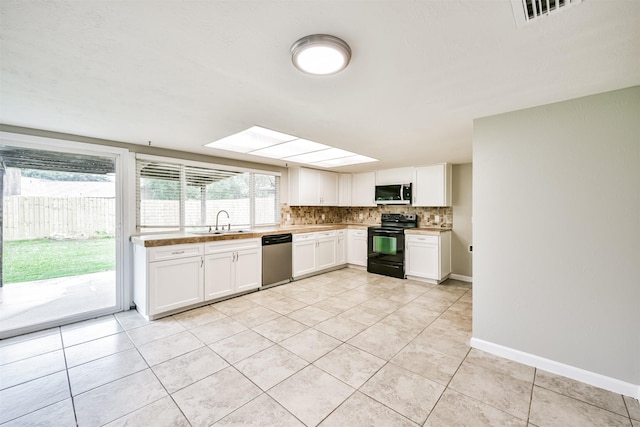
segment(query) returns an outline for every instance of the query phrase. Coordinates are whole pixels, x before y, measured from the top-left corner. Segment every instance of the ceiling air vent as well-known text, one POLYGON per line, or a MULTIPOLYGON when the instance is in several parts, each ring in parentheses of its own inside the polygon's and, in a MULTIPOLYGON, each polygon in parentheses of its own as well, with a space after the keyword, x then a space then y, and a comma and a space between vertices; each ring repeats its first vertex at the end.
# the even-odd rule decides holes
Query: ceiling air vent
POLYGON ((517 25, 519 26, 539 19, 561 11, 569 9, 572 6, 579 4, 583 0, 511 0, 517 25))

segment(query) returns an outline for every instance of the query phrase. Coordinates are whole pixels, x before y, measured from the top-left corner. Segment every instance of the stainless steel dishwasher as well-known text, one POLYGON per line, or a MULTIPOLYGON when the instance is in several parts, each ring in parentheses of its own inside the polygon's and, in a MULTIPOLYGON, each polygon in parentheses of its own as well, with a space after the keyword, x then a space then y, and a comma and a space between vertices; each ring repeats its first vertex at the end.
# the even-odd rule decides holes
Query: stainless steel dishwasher
POLYGON ((292 278, 292 234, 267 235, 262 237, 262 288, 274 286, 290 282, 292 278))

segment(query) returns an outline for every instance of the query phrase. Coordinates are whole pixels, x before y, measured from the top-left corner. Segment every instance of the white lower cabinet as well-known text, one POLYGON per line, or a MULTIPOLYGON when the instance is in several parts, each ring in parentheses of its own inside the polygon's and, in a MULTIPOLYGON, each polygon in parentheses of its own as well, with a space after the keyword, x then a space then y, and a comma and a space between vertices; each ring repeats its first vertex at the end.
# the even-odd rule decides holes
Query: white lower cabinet
POLYGON ((330 268, 336 265, 337 245, 337 241, 336 230, 331 230, 333 231, 321 232, 316 233, 317 248, 316 253, 316 269, 319 270, 330 268))
POLYGON ((149 268, 149 286, 150 290, 149 313, 155 314, 191 305, 203 301, 202 284, 203 278, 202 257, 198 256, 150 263, 149 268))
POLYGON ((336 231, 336 265, 342 265, 347 263, 346 255, 346 234, 347 236, 346 230, 342 229, 336 231))
POLYGON ((434 283, 438 283, 446 279, 451 272, 451 232, 443 232, 438 235, 428 235, 408 234, 405 236, 406 242, 406 252, 405 256, 406 264, 406 277, 411 278, 424 279, 429 282, 434 283))
POLYGON ((362 266, 367 266, 367 255, 368 249, 367 234, 367 230, 349 229, 347 232, 347 263, 362 266))
POLYGON ((316 270, 316 246, 317 248, 315 233, 293 234, 292 252, 293 278, 312 273, 316 270))
POLYGON ((205 290, 205 298, 208 300, 219 298, 230 295, 234 293, 234 254, 231 252, 222 252, 222 253, 207 255, 204 262, 206 275, 205 290))
POLYGON ((174 245, 146 248, 140 245, 133 245, 134 266, 134 301, 139 312, 148 319, 154 319, 203 302, 259 288, 261 284, 261 239, 239 239, 232 241, 174 245))
POLYGON ((241 240, 206 243, 204 261, 205 269, 204 294, 205 300, 211 300, 246 291, 259 288, 261 284, 261 239, 239 239, 241 240))
POLYGON ((333 267, 337 265, 337 238, 336 229, 331 231, 310 233, 293 234, 293 276, 294 278, 310 274, 333 267))
POLYGON ((148 318, 152 318, 162 313, 171 311, 199 303, 204 301, 203 282, 204 284, 203 248, 202 244, 183 244, 169 246, 146 248, 134 244, 134 300, 139 312, 148 318))

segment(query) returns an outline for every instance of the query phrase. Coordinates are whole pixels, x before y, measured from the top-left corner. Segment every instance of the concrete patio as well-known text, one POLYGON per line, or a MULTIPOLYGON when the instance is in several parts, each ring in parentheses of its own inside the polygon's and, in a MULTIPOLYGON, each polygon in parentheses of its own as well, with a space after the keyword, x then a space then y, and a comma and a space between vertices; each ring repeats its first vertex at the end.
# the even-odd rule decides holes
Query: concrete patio
POLYGON ((0 338, 7 337, 7 331, 23 328, 31 325, 54 321, 56 319, 108 307, 114 306, 116 301, 115 286, 115 270, 98 273, 27 282, 5 284, 0 290, 0 338))

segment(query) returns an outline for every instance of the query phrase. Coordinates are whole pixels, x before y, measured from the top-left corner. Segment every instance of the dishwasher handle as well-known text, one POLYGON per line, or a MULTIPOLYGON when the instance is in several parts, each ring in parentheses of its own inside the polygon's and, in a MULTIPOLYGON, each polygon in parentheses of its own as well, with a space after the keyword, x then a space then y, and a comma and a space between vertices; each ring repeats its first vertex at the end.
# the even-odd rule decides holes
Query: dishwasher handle
POLYGON ((266 235, 262 237, 262 246, 266 246, 278 244, 288 243, 292 243, 292 236, 291 232, 286 234, 272 235, 266 235))

